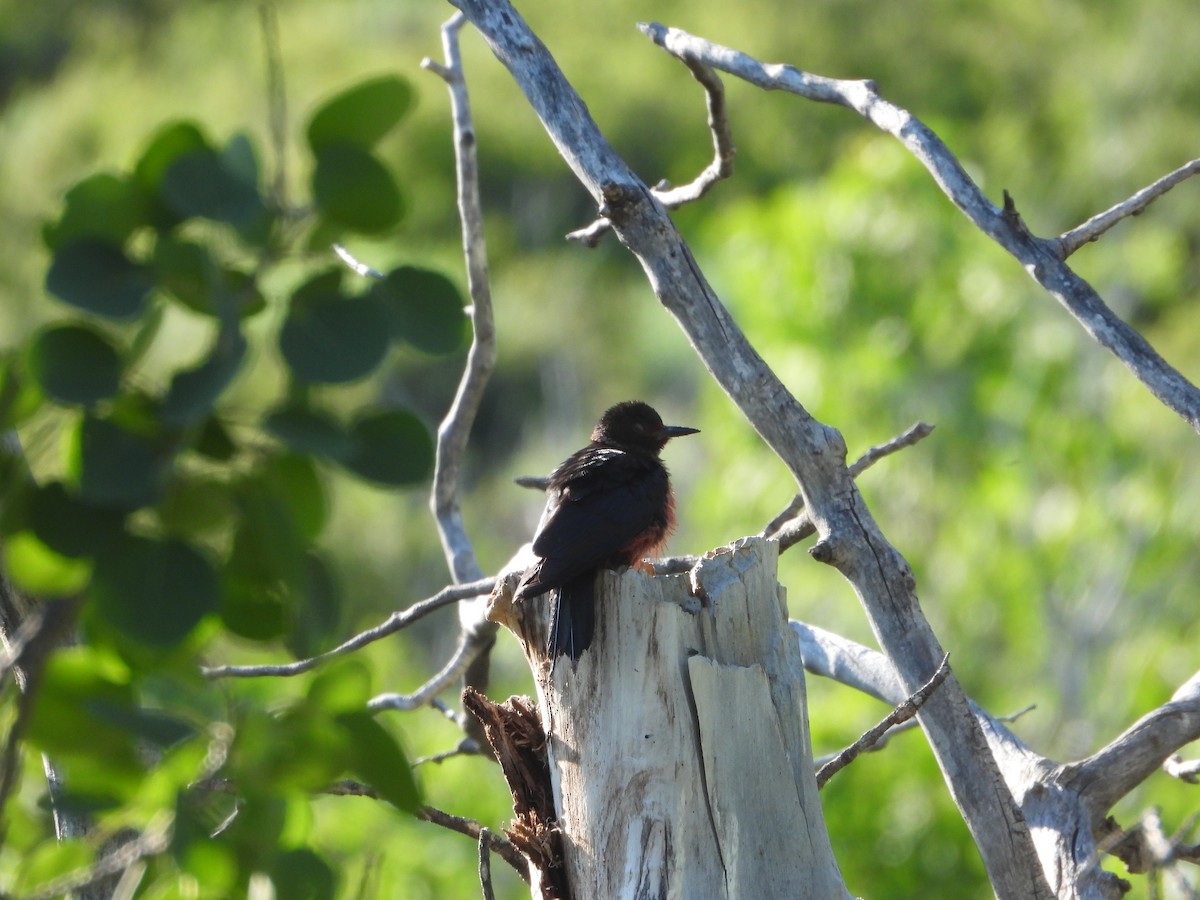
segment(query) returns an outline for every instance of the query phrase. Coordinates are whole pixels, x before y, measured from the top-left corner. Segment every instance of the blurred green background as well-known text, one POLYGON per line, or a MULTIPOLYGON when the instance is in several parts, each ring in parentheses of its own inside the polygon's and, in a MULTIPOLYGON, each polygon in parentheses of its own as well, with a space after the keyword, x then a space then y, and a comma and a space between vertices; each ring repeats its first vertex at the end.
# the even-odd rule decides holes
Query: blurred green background
MULTIPOLYGON (((1041 753, 1063 760, 1095 751, 1194 672, 1200 644, 1200 458, 1196 438, 946 201, 913 158, 851 113, 726 81, 738 156, 734 178, 676 217, 702 267, 753 342, 807 409, 844 433, 852 456, 922 420, 938 426, 931 438, 872 469, 859 482, 877 520, 914 567, 924 607, 969 694, 997 715, 1037 704, 1013 729, 1041 753)), ((1033 231, 1049 236, 1067 229, 1197 155, 1200 147, 1200 9, 1190 0, 1088 4, 1030 0, 688 4, 668 0, 572 5, 533 0, 518 6, 579 90, 610 140, 646 181, 687 181, 710 158, 702 95, 686 71, 636 32, 639 19, 675 25, 755 55, 833 77, 865 77, 936 130, 995 202, 1007 188, 1033 231)), ((696 553, 757 530, 792 497, 793 482, 707 375, 629 257, 610 237, 595 251, 562 240, 595 213, 504 71, 469 28, 462 39, 478 132, 500 358, 475 434, 464 486, 464 514, 485 571, 497 571, 537 522, 541 498, 511 485, 514 475, 543 473, 583 442, 597 414, 613 401, 638 396, 704 435, 668 448, 681 516, 673 550, 696 553)), ((0 326, 6 348, 65 312, 43 289, 49 256, 39 237, 71 184, 92 172, 129 169, 162 121, 194 118, 219 142, 244 129, 268 157, 268 106, 262 33, 253 3, 51 0, 0 7, 0 326)), ((346 240, 352 253, 379 269, 414 263, 462 277, 447 99, 441 81, 418 68, 422 56, 440 56, 438 26, 452 11, 439 3, 283 0, 277 4, 289 118, 288 179, 298 189, 310 176, 298 147, 308 115, 328 96, 365 77, 396 72, 416 88, 417 108, 378 148, 404 185, 409 213, 394 234, 346 240)), ((981 865, 922 739, 914 732, 854 764, 824 791, 825 813, 850 891, 874 897, 989 896, 981 865)), ((1200 379, 1200 187, 1187 183, 1073 258, 1074 266, 1190 380, 1200 379)), ((338 897, 476 897, 473 844, 371 800, 331 797, 289 805, 288 825, 337 872, 338 897)), ((339 633, 348 635, 435 591, 448 580, 422 489, 391 493, 327 472, 332 519, 321 541, 342 588, 339 633)), ((434 425, 450 401, 462 361, 405 351, 390 356, 383 374, 330 400, 346 411, 383 399, 401 399, 434 425)), ((792 615, 871 644, 870 631, 848 586, 797 548, 780 562, 792 615)), ((411 690, 439 667, 455 641, 452 609, 362 653, 380 690, 411 690)), ((418 771, 428 803, 500 828, 510 807, 494 764, 459 757, 418 771)), ((813 679, 810 715, 817 754, 840 748, 884 715, 878 703, 813 679)), ((0 863, 1 882, 43 838, 37 759, 30 759, 0 863)), ((1126 825, 1152 803, 1174 829, 1200 808, 1194 789, 1157 775, 1117 810, 1126 825)), ((382 718, 414 757, 450 749, 460 734, 429 711, 382 718)), ((232 409, 257 410, 280 374, 269 339, 225 400, 232 409)), ((501 635, 492 696, 532 692, 518 650, 501 635)), ((55 471, 62 438, 49 426, 21 433, 35 470, 55 471)), ((236 686, 269 708, 305 690, 304 680, 236 686)), ((164 371, 193 356, 194 330, 182 319, 162 353, 164 371)), ((233 641, 213 653, 235 663, 264 655, 233 641)), ((494 862, 502 897, 526 896, 519 882, 494 862)))

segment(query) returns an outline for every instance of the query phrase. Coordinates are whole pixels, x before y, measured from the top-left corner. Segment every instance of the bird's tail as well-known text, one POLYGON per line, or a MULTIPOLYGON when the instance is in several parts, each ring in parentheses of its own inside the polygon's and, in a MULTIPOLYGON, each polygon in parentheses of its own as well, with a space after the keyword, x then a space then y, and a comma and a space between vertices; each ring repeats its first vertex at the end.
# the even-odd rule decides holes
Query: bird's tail
POLYGON ((595 583, 596 573, 592 571, 566 582, 552 593, 551 604, 551 624, 547 652, 552 663, 561 655, 568 655, 573 662, 577 662, 582 652, 589 647, 593 639, 595 623, 595 583))

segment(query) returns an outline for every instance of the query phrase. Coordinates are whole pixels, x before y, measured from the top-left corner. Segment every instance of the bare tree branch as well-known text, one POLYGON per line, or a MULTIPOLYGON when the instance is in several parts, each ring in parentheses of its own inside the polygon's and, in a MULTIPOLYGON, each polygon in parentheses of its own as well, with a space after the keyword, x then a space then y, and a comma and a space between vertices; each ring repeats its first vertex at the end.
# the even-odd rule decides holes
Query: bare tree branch
MULTIPOLYGON (((675 209, 700 199, 718 182, 731 176, 736 152, 726 109, 723 84, 714 70, 699 59, 686 59, 685 63, 695 78, 705 88, 708 116, 708 123, 713 142, 714 158, 706 168, 689 184, 671 188, 664 183, 655 186, 653 192, 666 209, 675 209)), ((611 228, 611 221, 601 216, 587 227, 568 234, 567 238, 593 248, 611 228)))
MULTIPOLYGON (((1108 748, 1078 763, 1057 764, 1035 753, 1005 728, 1004 720, 990 715, 972 703, 972 712, 981 722, 991 750, 1033 830, 1042 864, 1052 871, 1051 885, 1065 897, 1120 897, 1121 881, 1100 868, 1099 856, 1108 852, 1122 859, 1132 872, 1148 872, 1156 858, 1137 828, 1126 832, 1104 814, 1127 788, 1121 772, 1113 770, 1124 764, 1134 766, 1142 779, 1155 770, 1127 745, 1130 739, 1152 743, 1146 732, 1165 728, 1175 740, 1180 738, 1170 721, 1175 715, 1191 716, 1180 704, 1193 703, 1199 672, 1174 695, 1171 702, 1140 720, 1108 748), (1109 777, 1116 787, 1097 781, 1109 777)), ((904 695, 884 655, 814 626, 794 621, 789 624, 799 640, 805 669, 894 704, 904 695)), ((1189 848, 1179 835, 1175 859, 1189 859, 1189 848)))
POLYGON ((1167 775, 1190 784, 1200 784, 1200 759, 1185 760, 1177 753, 1164 760, 1163 768, 1167 775))
MULTIPOLYGON (((881 533, 845 468, 845 444, 838 431, 815 420, 753 348, 709 284, 663 206, 612 149, 548 51, 507 0, 454 0, 484 37, 496 56, 511 72, 563 158, 592 196, 624 245, 638 258, 657 297, 685 332, 709 372, 794 475, 821 537, 810 552, 817 561, 835 566, 856 589, 878 638, 896 667, 906 696, 929 679, 944 653, 920 609, 910 566, 881 533)), ((1051 896, 1027 827, 953 675, 926 704, 920 717, 952 794, 976 842, 995 891, 1001 898, 1047 898, 1051 896)), ((720 69, 722 60, 706 60, 720 69)))
POLYGON ((470 819, 449 814, 430 806, 423 806, 417 813, 418 818, 480 841, 482 832, 486 832, 489 849, 502 857, 518 874, 527 884, 530 878, 527 860, 509 840, 485 828, 479 823, 470 819))
POLYGON ((852 744, 820 768, 815 776, 819 790, 835 775, 851 763, 863 752, 873 750, 890 730, 912 719, 928 697, 942 684, 950 673, 947 654, 930 680, 896 707, 875 726, 870 729, 852 744))
POLYGON ((1200 172, 1200 159, 1195 159, 1159 179, 1136 193, 1126 200, 1095 216, 1073 229, 1063 234, 1057 239, 1059 256, 1064 260, 1088 242, 1095 241, 1124 218, 1141 214, 1149 205, 1179 183, 1200 172))
MULTIPOLYGON (((470 582, 483 576, 462 518, 460 498, 460 474, 468 439, 498 357, 478 169, 477 141, 458 38, 467 18, 456 12, 441 28, 444 64, 426 58, 421 65, 445 81, 450 96, 456 165, 457 202, 471 308, 472 341, 456 395, 438 430, 434 479, 429 501, 453 580, 470 582)), ((372 700, 385 708, 420 698, 431 699, 447 685, 446 676, 462 677, 464 685, 486 690, 490 674, 490 652, 496 641, 497 626, 486 619, 486 602, 459 605, 460 641, 455 655, 431 681, 409 697, 393 695, 372 700)), ((456 720, 479 746, 485 746, 482 730, 472 717, 463 715, 456 720)))
POLYGON ((494 900, 495 896, 493 887, 491 873, 489 840, 492 833, 486 828, 481 828, 478 843, 478 873, 482 891, 483 900, 494 900))
MULTIPOLYGON (((780 513, 760 532, 761 536, 780 541, 780 553, 816 532, 810 517, 803 514, 804 506, 803 495, 798 493, 784 510, 780 513)), ((883 458, 920 441, 932 433, 935 426, 919 421, 903 433, 887 442, 871 447, 848 467, 849 475, 854 478, 883 458)))
POLYGON ((348 654, 405 628, 424 616, 452 603, 462 600, 487 595, 495 585, 495 578, 491 577, 464 584, 449 586, 434 595, 392 615, 379 625, 355 635, 337 647, 318 655, 291 663, 274 665, 226 666, 202 667, 202 674, 211 679, 226 677, 288 677, 304 673, 331 659, 348 654))
POLYGON ((1169 702, 1145 715, 1103 749, 1085 759, 1066 767, 1064 782, 1069 784, 1083 796, 1097 820, 1103 818, 1116 802, 1158 770, 1169 757, 1181 747, 1200 738, 1200 671, 1176 691, 1169 702))
POLYGON ((1195 430, 1200 431, 1200 390, 1163 359, 1140 334, 1118 317, 1087 282, 1066 266, 1063 241, 1036 237, 1025 227, 1010 201, 1002 210, 989 201, 938 136, 911 113, 881 97, 874 82, 831 79, 803 72, 789 65, 764 64, 743 53, 653 22, 638 26, 653 42, 682 60, 697 59, 766 90, 783 90, 814 101, 841 105, 856 112, 882 130, 896 137, 930 173, 939 187, 976 226, 1018 260, 1035 281, 1060 302, 1094 339, 1115 355, 1161 401, 1180 416, 1195 430))
POLYGON ((387 693, 376 696, 368 702, 368 709, 374 712, 387 710, 410 711, 429 704, 433 699, 461 677, 474 660, 479 646, 467 632, 462 632, 454 653, 441 670, 415 691, 409 694, 387 693))
POLYGON ((259 4, 260 28, 266 65, 266 78, 270 143, 274 165, 270 199, 282 209, 287 207, 287 149, 288 127, 286 97, 281 56, 277 9, 274 0, 263 0, 259 4))
POLYGON ((351 254, 349 250, 341 244, 335 243, 332 248, 337 256, 353 271, 359 276, 380 279, 386 278, 384 273, 359 260, 351 254))
POLYGON ((471 305, 472 343, 454 401, 438 429, 435 471, 430 503, 454 581, 475 581, 483 576, 462 520, 459 493, 460 470, 467 443, 485 389, 496 364, 497 350, 478 177, 476 140, 457 36, 467 19, 458 13, 441 27, 445 65, 435 65, 431 59, 423 60, 422 66, 435 72, 448 86, 452 108, 459 210, 471 305))

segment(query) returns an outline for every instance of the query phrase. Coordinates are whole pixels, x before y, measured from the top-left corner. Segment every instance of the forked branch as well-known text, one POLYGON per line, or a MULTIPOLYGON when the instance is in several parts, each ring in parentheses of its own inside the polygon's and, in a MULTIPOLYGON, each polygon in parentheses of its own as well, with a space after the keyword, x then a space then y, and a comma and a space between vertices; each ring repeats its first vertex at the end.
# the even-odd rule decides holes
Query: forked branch
MULTIPOLYGON (((709 127, 713 142, 714 158, 698 176, 687 184, 672 188, 664 183, 655 186, 652 191, 666 209, 675 209, 702 198, 718 182, 732 176, 735 149, 727 111, 723 84, 714 69, 700 60, 683 60, 694 77, 705 89, 709 127)), ((595 247, 612 226, 607 217, 600 217, 584 228, 567 234, 567 238, 589 247, 595 247)))
POLYGON ((943 192, 976 226, 1013 256, 1048 293, 1055 297, 1095 340, 1115 355, 1163 403, 1183 418, 1195 430, 1200 431, 1200 390, 1161 357, 1149 343, 1106 305, 1094 288, 1065 264, 1065 259, 1081 243, 1094 239, 1122 218, 1138 212, 1175 185, 1196 172, 1198 161, 1191 162, 1128 200, 1059 238, 1040 238, 1029 232, 1009 202, 1001 209, 987 199, 950 150, 932 130, 905 109, 881 97, 873 81, 832 79, 804 72, 789 65, 766 64, 735 50, 656 23, 638 26, 652 41, 690 66, 699 61, 767 90, 783 90, 810 100, 841 105, 858 113, 877 127, 897 138, 930 173, 943 192))

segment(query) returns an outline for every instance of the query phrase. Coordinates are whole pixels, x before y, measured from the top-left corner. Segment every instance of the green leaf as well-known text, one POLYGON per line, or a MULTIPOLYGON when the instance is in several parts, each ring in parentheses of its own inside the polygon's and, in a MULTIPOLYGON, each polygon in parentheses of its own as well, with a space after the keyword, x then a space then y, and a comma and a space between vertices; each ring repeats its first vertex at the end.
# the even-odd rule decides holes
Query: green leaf
POLYGON ((62 482, 52 482, 36 488, 29 499, 28 513, 30 526, 39 539, 49 548, 64 556, 75 558, 98 554, 122 530, 125 516, 121 511, 91 505, 71 494, 62 482))
POLYGON ((289 406, 270 412, 262 425, 268 432, 298 453, 315 455, 335 460, 345 457, 353 446, 350 436, 333 416, 321 410, 305 406, 289 406))
POLYGON ((221 533, 232 523, 236 521, 236 506, 230 487, 225 481, 207 474, 197 474, 181 472, 179 477, 173 478, 159 507, 160 518, 165 529, 173 536, 193 538, 221 533))
POLYGON ((224 321, 252 315, 264 309, 266 302, 253 276, 234 269, 224 268, 211 254, 207 246, 179 239, 172 235, 162 235, 156 243, 153 263, 159 286, 190 309, 204 315, 214 316, 224 321))
POLYGON ((323 530, 328 514, 328 498, 314 463, 308 458, 293 454, 283 454, 269 458, 260 468, 258 475, 265 487, 283 504, 300 540, 309 543, 314 542, 323 530))
POLYGON ((75 433, 72 450, 72 468, 77 478, 80 497, 99 506, 133 509, 154 503, 165 483, 171 460, 155 443, 123 428, 111 420, 84 416, 75 433))
POLYGON ((307 545, 294 519, 286 498, 281 495, 274 484, 254 473, 236 486, 236 497, 240 514, 231 552, 223 577, 221 615, 228 628, 235 633, 254 640, 270 640, 284 633, 304 577, 307 545))
POLYGON ((346 770, 349 752, 344 732, 332 724, 327 716, 303 702, 274 716, 261 711, 250 711, 243 714, 230 755, 229 770, 236 783, 252 795, 270 791, 275 797, 287 790, 314 791, 326 786, 346 770))
POLYGON ((197 152, 212 152, 211 146, 203 133, 194 122, 178 121, 164 126, 152 138, 135 166, 134 177, 145 193, 153 199, 152 223, 161 231, 169 230, 180 222, 180 216, 166 200, 163 189, 165 175, 175 161, 185 155, 197 152))
POLYGON ((165 174, 174 161, 184 154, 208 148, 208 142, 201 130, 194 122, 178 121, 164 125, 153 137, 135 166, 134 175, 139 184, 149 193, 159 194, 165 174))
POLYGON ((34 597, 47 598, 72 596, 83 590, 87 585, 92 573, 92 565, 89 560, 73 559, 54 551, 30 532, 26 531, 13 535, 4 541, 3 550, 6 573, 21 590, 34 597))
POLYGON ((132 737, 128 730, 97 714, 99 710, 134 709, 135 703, 128 669, 112 652, 91 647, 77 646, 57 650, 50 658, 43 672, 30 725, 29 739, 40 749, 60 757, 74 759, 83 758, 102 768, 107 765, 120 773, 136 762, 132 737))
POLYGON ((379 234, 394 227, 404 215, 404 201, 398 186, 387 169, 368 150, 351 143, 339 142, 322 146, 319 150, 312 178, 313 195, 317 208, 323 217, 350 230, 365 234, 379 234))
POLYGON ((60 877, 86 869, 94 863, 94 851, 85 839, 56 842, 43 842, 19 860, 19 872, 16 884, 11 887, 22 896, 31 894, 38 889, 60 877))
POLYGON ((7 430, 15 427, 33 415, 40 407, 44 398, 36 383, 28 378, 23 370, 23 359, 13 352, 0 361, 0 430, 7 430))
POLYGON ((193 447, 196 452, 215 461, 226 462, 232 459, 237 452, 238 447, 224 424, 215 416, 210 416, 205 422, 193 447))
POLYGON ((326 861, 309 849, 301 848, 282 853, 275 861, 270 870, 270 876, 275 888, 275 896, 288 898, 292 900, 333 900, 336 894, 337 880, 335 872, 326 861))
POLYGON ((305 559, 304 578, 291 613, 290 627, 285 636, 284 645, 297 658, 307 658, 330 648, 339 620, 341 597, 337 583, 325 561, 315 552, 309 552, 305 559))
POLYGON ((412 104, 413 94, 407 82, 395 75, 387 75, 360 83, 325 102, 310 119, 306 137, 315 152, 332 143, 347 142, 366 149, 371 147, 400 121, 412 104))
POLYGON ((364 478, 386 485, 401 486, 418 483, 431 476, 434 459, 434 444, 428 429, 414 413, 401 410, 366 413, 356 420, 350 431, 354 444, 352 452, 342 461, 347 468, 364 478))
POLYGON ((107 173, 98 173, 79 181, 66 193, 63 213, 57 222, 46 226, 44 233, 46 245, 53 250, 64 242, 86 237, 100 239, 119 247, 124 244, 136 228, 148 222, 146 196, 137 183, 130 179, 107 173))
POLYGON ((310 705, 328 714, 354 713, 364 710, 371 695, 371 674, 366 665, 357 659, 347 658, 329 666, 316 675, 307 692, 307 700, 310 705))
POLYGON ((216 338, 213 349, 208 357, 196 367, 175 374, 163 403, 160 415, 165 424, 177 427, 185 427, 195 424, 210 414, 218 397, 229 385, 239 372, 247 350, 247 342, 235 326, 221 329, 216 338))
POLYGON ((174 646, 183 641, 204 616, 216 611, 218 600, 218 581, 211 563, 194 548, 178 540, 162 541, 126 534, 97 560, 90 593, 103 620, 128 637, 144 645, 157 648, 174 646))
POLYGON ((221 584, 221 599, 219 613, 222 621, 231 633, 252 641, 270 641, 283 635, 287 628, 287 616, 282 585, 276 584, 266 584, 235 571, 226 572, 221 584))
POLYGON ((240 229, 248 227, 266 213, 256 182, 256 171, 236 155, 231 158, 205 147, 182 153, 174 159, 163 174, 161 189, 168 208, 182 219, 197 217, 223 222, 240 229))
POLYGON ((352 769, 357 775, 376 789, 383 798, 404 811, 415 813, 420 804, 420 794, 406 756, 395 739, 367 712, 351 712, 339 715, 336 720, 348 735, 353 755, 352 769))
POLYGON ((316 277, 300 287, 292 296, 290 310, 279 337, 282 354, 297 378, 309 383, 330 384, 351 382, 365 377, 379 365, 388 350, 387 319, 381 303, 371 297, 349 299, 343 296, 327 273, 316 277))
POLYGON ((135 737, 162 749, 166 749, 196 734, 195 728, 182 719, 164 711, 123 703, 117 704, 99 700, 89 704, 89 710, 98 720, 117 726, 135 737))
POLYGON ((91 328, 79 325, 63 325, 46 329, 39 334, 29 349, 28 370, 46 395, 62 403, 89 406, 118 393, 122 367, 120 355, 106 338, 91 328))
POLYGON ((395 338, 407 341, 419 349, 432 354, 442 354, 454 352, 462 347, 467 333, 467 320, 462 296, 454 283, 444 275, 435 271, 405 265, 390 272, 383 281, 377 282, 372 289, 387 305, 395 338))
POLYGON ((61 244, 55 252, 46 279, 46 287, 49 292, 68 304, 92 313, 120 320, 136 317, 143 311, 154 284, 151 269, 130 260, 120 248, 106 241, 89 238, 82 238, 61 244))

